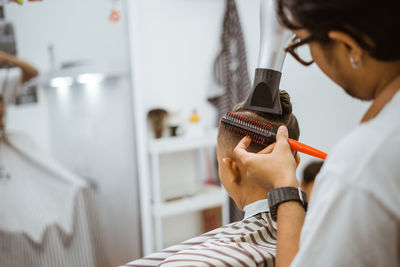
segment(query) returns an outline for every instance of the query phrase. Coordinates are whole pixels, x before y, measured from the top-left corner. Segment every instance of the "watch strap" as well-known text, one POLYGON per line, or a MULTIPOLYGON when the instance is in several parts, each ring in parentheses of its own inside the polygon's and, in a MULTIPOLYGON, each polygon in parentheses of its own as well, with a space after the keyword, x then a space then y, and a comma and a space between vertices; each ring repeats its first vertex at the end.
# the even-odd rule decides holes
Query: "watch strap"
POLYGON ((268 193, 268 200, 270 211, 271 217, 275 222, 277 218, 277 214, 278 206, 282 203, 289 201, 296 201, 300 202, 305 210, 306 212, 307 210, 308 204, 306 194, 300 188, 292 187, 278 187, 280 188, 275 188, 270 190, 268 193))

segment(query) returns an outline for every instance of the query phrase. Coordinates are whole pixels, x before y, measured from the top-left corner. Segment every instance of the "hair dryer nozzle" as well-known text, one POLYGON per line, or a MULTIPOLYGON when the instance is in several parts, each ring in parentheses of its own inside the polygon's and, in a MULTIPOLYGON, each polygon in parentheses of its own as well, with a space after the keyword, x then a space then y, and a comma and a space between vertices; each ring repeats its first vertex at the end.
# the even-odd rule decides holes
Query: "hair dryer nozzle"
POLYGON ((244 105, 245 108, 255 111, 269 113, 277 114, 282 115, 282 108, 281 103, 279 97, 279 87, 281 76, 281 72, 270 69, 256 69, 253 88, 249 96, 244 105))
POLYGON ((256 70, 253 89, 245 103, 245 107, 251 110, 268 113, 277 114, 282 115, 282 110, 279 95, 279 86, 281 75, 281 71, 286 54, 284 48, 290 39, 292 33, 281 25, 278 20, 274 0, 260 0, 260 50, 259 54, 258 67, 256 70))

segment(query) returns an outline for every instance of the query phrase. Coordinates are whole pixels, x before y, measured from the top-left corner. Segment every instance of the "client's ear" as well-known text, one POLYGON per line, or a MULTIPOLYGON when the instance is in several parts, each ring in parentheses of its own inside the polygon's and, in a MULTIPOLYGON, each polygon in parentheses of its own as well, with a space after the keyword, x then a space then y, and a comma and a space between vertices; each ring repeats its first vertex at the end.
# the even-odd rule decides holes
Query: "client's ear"
POLYGON ((237 161, 234 160, 228 157, 227 158, 223 158, 222 161, 225 166, 226 169, 229 174, 230 178, 230 182, 237 184, 239 184, 241 180, 240 169, 238 164, 237 161))

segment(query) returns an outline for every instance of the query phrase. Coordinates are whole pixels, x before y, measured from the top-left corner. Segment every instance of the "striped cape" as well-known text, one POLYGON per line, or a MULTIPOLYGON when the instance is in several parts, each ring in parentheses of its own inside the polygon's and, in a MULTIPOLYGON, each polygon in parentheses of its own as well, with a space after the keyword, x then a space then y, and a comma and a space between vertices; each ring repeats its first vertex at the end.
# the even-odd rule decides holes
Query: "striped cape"
POLYGON ((264 212, 244 220, 227 225, 186 241, 178 245, 176 245, 138 260, 129 263, 124 266, 133 266, 137 267, 150 266, 160 266, 164 267, 175 266, 266 266, 274 266, 276 251, 276 224, 273 223, 268 212, 264 212))

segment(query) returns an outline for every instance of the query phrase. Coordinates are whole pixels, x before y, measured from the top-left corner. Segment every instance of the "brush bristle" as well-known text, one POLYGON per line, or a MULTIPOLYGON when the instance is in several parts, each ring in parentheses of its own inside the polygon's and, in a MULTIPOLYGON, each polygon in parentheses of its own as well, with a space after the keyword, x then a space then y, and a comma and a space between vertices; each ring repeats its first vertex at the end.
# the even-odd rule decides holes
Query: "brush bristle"
POLYGON ((221 122, 222 126, 231 134, 239 137, 249 136, 253 142, 266 146, 274 142, 276 137, 273 125, 268 123, 256 120, 234 112, 228 112, 222 117, 221 122))

